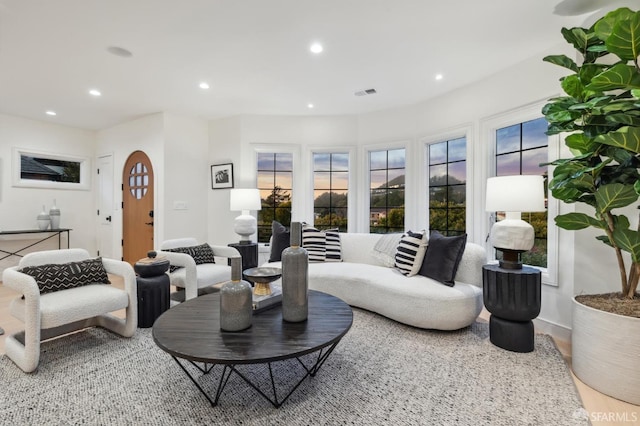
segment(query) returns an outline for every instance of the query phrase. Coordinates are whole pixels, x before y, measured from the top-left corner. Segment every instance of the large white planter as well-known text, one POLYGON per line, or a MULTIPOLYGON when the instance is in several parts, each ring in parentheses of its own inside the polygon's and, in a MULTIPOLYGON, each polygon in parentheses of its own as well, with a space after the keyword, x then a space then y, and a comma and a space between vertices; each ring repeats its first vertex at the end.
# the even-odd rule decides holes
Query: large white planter
POLYGON ((640 405, 640 319, 613 314, 595 309, 579 303, 573 298, 572 360, 572 365, 575 375, 584 383, 602 393, 633 404, 640 405))

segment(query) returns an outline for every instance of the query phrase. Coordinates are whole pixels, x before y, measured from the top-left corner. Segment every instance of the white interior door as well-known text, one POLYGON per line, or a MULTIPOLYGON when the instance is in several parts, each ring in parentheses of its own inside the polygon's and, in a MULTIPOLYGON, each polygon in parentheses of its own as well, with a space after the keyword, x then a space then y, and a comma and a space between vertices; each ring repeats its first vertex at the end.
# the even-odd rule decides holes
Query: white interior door
POLYGON ((98 209, 98 254, 103 257, 108 258, 114 258, 113 234, 114 192, 113 155, 106 155, 98 158, 98 190, 99 194, 98 209))

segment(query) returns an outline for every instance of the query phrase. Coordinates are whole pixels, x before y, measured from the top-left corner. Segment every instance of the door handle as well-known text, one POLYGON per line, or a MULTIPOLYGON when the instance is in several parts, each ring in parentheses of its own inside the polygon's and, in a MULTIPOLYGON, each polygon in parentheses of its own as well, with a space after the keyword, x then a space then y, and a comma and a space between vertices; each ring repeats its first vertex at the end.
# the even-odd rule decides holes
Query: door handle
POLYGON ((105 219, 106 221, 111 222, 112 220, 111 216, 107 216, 105 219))
POLYGON ((154 222, 147 222, 149 223, 145 223, 145 225, 148 225, 153 226, 154 224, 154 222))

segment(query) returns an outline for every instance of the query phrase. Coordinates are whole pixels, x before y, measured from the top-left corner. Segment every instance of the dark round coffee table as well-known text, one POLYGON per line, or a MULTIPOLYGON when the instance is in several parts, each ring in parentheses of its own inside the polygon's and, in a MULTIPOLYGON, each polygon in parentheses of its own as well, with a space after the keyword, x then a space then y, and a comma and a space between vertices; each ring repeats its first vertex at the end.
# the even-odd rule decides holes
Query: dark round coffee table
POLYGON ((307 377, 315 375, 352 325, 353 313, 349 305, 337 298, 325 293, 309 290, 309 317, 305 322, 291 323, 283 321, 281 306, 255 314, 250 328, 239 332, 224 332, 220 330, 219 313, 219 293, 204 295, 180 304, 163 313, 153 325, 153 340, 163 350, 168 352, 213 406, 217 404, 230 375, 235 373, 275 406, 280 407, 307 377), (235 366, 241 364, 269 364, 269 372, 272 363, 295 358, 305 367, 306 373, 283 398, 278 398, 275 381, 271 375, 273 398, 257 387, 250 378, 238 371, 235 366), (189 361, 205 374, 209 373, 215 365, 221 364, 223 368, 214 398, 208 395, 179 359, 189 361), (299 357, 315 352, 319 352, 312 365, 306 366, 299 357), (204 363, 203 368, 194 363, 204 363))

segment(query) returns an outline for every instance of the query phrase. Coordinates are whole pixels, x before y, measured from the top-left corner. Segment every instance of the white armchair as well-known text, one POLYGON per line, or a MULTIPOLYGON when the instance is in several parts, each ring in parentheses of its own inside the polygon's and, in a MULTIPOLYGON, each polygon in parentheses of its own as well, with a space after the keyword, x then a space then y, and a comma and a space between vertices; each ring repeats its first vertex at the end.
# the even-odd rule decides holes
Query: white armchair
POLYGON ((52 264, 61 264, 89 259, 89 253, 82 249, 64 249, 29 253, 22 258, 18 266, 5 269, 2 276, 3 284, 21 294, 10 304, 10 314, 24 322, 25 330, 6 337, 5 348, 6 355, 25 372, 33 372, 39 364, 41 341, 77 330, 92 326, 99 326, 126 337, 132 337, 137 326, 137 290, 134 270, 128 263, 111 259, 101 259, 106 272, 123 277, 124 289, 106 284, 92 284, 41 294, 38 285, 33 277, 18 270, 25 267, 52 264), (126 315, 123 320, 110 313, 124 308, 126 315))
POLYGON ((215 257, 225 258, 224 263, 203 263, 196 265, 194 260, 189 254, 173 252, 163 250, 195 246, 199 245, 195 238, 181 238, 162 241, 157 255, 167 258, 172 266, 180 266, 181 268, 169 273, 171 285, 185 289, 185 300, 189 300, 198 296, 198 290, 213 285, 231 280, 231 267, 227 264, 226 259, 237 257, 241 257, 240 253, 233 247, 210 245, 215 257))

